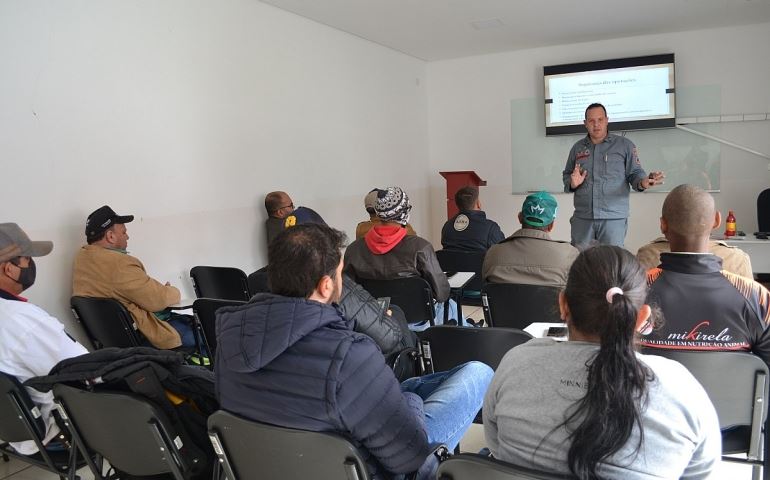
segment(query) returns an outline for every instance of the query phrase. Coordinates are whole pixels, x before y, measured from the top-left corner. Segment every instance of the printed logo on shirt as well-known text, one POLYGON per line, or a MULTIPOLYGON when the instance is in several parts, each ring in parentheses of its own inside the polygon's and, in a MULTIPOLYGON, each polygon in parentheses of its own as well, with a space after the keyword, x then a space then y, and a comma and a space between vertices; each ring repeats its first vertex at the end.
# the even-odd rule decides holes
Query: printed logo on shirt
POLYGON ((587 150, 579 152, 576 153, 576 161, 579 161, 589 157, 590 156, 590 152, 587 150))
POLYGON ((750 349, 750 344, 744 339, 738 339, 731 335, 728 326, 717 333, 709 332, 710 321, 702 321, 687 331, 669 333, 665 338, 659 339, 643 338, 642 343, 647 346, 664 348, 669 347, 675 347, 684 349, 705 350, 746 350, 750 349))
POLYGON ((464 214, 459 214, 456 218, 453 225, 454 229, 459 232, 463 231, 468 228, 470 222, 468 217, 464 214))

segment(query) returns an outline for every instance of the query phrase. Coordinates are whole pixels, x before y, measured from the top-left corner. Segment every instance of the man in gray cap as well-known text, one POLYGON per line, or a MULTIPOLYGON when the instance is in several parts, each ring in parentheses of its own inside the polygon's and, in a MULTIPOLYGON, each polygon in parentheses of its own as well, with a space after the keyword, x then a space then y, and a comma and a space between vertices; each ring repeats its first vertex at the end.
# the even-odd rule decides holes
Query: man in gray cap
MULTIPOLYGON (((364 204, 366 212, 369 214, 369 221, 359 222, 356 228, 355 238, 358 239, 364 237, 378 221, 378 218, 375 210, 375 206, 380 189, 374 187, 364 198, 364 204)), ((416 233, 411 225, 408 222, 406 226, 407 235, 416 235, 416 233)))
MULTIPOLYGON (((24 231, 15 223, 0 223, 0 371, 12 376, 23 382, 33 377, 47 375, 52 367, 62 360, 88 353, 86 349, 66 333, 62 323, 19 295, 34 284, 36 276, 36 265, 33 258, 47 255, 54 249, 51 241, 31 241, 24 231)), ((28 388, 29 395, 39 409, 46 427, 44 441, 46 445, 58 435, 59 429, 50 413, 54 406, 52 392, 43 393, 28 388)), ((20 454, 31 455, 37 453, 38 449, 33 440, 10 443, 20 454)))

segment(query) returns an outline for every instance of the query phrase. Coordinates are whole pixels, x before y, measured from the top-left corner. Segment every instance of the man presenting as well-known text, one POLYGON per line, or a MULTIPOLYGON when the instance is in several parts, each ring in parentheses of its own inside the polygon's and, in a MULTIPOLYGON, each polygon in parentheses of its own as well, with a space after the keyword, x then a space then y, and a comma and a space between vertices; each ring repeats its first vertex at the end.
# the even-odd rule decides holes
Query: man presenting
POLYGON ((640 192, 663 183, 664 173, 657 170, 647 175, 641 166, 635 145, 628 139, 608 133, 608 119, 605 107, 597 102, 587 106, 584 122, 588 135, 573 145, 563 172, 564 193, 574 192, 574 214, 570 221, 572 244, 579 248, 596 243, 623 246, 626 233, 629 210, 629 192, 631 187, 640 192))

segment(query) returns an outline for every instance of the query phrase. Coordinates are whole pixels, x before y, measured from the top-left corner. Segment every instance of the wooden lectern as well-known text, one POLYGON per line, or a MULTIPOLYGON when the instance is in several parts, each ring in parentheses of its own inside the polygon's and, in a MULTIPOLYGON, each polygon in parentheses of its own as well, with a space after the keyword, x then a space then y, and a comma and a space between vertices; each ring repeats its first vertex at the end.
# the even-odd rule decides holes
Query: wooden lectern
POLYGON ((451 218, 456 215, 459 211, 454 201, 455 193, 461 188, 468 186, 473 186, 478 187, 487 185, 487 181, 483 180, 473 171, 444 171, 439 174, 446 179, 446 185, 447 219, 451 218))

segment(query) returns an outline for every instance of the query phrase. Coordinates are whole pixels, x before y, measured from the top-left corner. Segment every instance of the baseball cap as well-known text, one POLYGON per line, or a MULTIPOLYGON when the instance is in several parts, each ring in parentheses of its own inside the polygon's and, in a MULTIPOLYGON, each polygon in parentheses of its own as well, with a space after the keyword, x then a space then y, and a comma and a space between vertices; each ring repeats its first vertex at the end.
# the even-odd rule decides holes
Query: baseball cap
POLYGON ((557 203, 554 197, 550 194, 544 191, 540 191, 527 196, 524 202, 521 210, 523 223, 530 226, 537 227, 544 227, 550 225, 555 220, 557 209, 557 203))
POLYGON ((377 201, 379 188, 372 189, 365 197, 364 202, 365 210, 371 214, 375 214, 375 205, 377 201))
POLYGON ((307 207, 299 206, 290 215, 285 218, 284 223, 284 229, 289 228, 300 224, 311 223, 326 225, 326 224, 322 217, 315 211, 307 207))
POLYGON ((116 214, 114 210, 106 205, 96 210, 89 215, 86 224, 85 232, 87 240, 90 241, 96 238, 115 224, 124 224, 133 221, 134 217, 133 215, 120 216, 116 214))
POLYGON ((14 258, 22 256, 35 257, 41 257, 49 254, 53 248, 53 243, 50 241, 31 241, 25 232, 15 223, 0 223, 0 262, 4 262, 14 258))

